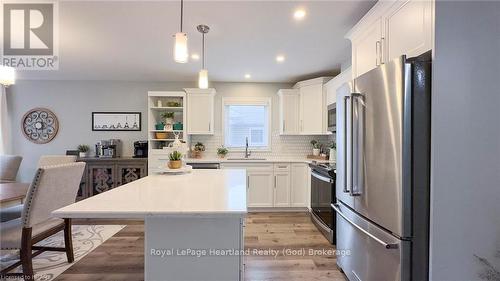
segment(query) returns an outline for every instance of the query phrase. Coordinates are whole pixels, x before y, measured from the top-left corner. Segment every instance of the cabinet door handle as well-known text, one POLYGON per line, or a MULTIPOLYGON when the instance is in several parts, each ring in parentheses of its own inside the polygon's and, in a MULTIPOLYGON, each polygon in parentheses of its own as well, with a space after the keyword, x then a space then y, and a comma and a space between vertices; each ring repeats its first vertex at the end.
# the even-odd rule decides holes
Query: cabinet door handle
POLYGON ((380 42, 378 39, 375 43, 376 53, 376 58, 375 56, 376 62, 376 66, 379 66, 379 61, 380 55, 379 50, 380 42))
POLYGON ((384 57, 384 44, 385 38, 383 37, 381 38, 380 47, 380 64, 383 64, 385 62, 384 57))
POLYGON ((208 131, 211 131, 211 122, 209 122, 208 127, 208 131))
POLYGON ((247 189, 249 189, 250 185, 250 178, 251 177, 247 176, 247 189))
POLYGON ((277 176, 274 176, 275 180, 274 183, 274 187, 276 190, 277 184, 277 176))
POLYGON ((283 132, 285 132, 285 127, 286 129, 285 124, 285 120, 283 120, 282 123, 283 132))

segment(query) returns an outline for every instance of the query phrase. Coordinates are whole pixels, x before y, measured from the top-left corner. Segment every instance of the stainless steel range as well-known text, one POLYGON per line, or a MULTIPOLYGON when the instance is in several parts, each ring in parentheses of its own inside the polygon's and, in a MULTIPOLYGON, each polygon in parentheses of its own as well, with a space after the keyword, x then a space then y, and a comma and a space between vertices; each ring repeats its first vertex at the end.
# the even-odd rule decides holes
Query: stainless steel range
POLYGON ((336 174, 335 164, 327 164, 314 162, 309 165, 311 169, 311 217, 313 222, 322 233, 326 237, 330 243, 334 244, 336 240, 335 235, 336 218, 334 210, 331 205, 331 204, 336 202, 335 188, 336 174))

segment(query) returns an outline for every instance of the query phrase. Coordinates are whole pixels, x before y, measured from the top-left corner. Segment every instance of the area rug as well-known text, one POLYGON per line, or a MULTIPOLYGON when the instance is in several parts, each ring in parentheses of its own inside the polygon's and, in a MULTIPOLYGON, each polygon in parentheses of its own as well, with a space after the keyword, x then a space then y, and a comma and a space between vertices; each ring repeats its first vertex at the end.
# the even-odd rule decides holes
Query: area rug
MULTIPOLYGON (((68 264, 65 252, 45 252, 37 256, 33 260, 33 267, 35 275, 35 280, 40 281, 47 281, 55 279, 55 278, 111 237, 125 227, 125 225, 72 225, 73 239, 73 243, 75 262, 68 264)), ((14 263, 19 259, 19 251, 2 251, 0 253, 0 269, 5 268, 14 263)), ((64 247, 64 242, 63 231, 36 244, 40 246, 64 247)), ((22 272, 21 267, 18 267, 14 272, 22 272)))

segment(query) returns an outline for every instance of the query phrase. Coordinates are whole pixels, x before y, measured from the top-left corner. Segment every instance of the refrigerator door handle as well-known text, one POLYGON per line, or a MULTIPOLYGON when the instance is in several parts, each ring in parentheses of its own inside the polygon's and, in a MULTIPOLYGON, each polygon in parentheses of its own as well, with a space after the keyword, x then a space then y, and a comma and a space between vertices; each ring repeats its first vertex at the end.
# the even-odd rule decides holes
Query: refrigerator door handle
POLYGON ((389 249, 397 249, 399 244, 395 244, 387 243, 375 236, 356 224, 345 215, 344 215, 340 209, 338 204, 337 203, 333 204, 332 202, 331 206, 336 212, 338 214, 348 222, 354 227, 369 237, 383 246, 384 248, 389 249))
POLYGON ((344 112, 344 131, 343 129, 344 135, 344 141, 345 147, 343 148, 344 150, 344 168, 343 166, 344 172, 344 185, 343 192, 345 193, 349 193, 348 184, 348 179, 347 181, 348 176, 347 167, 347 161, 348 155, 347 157, 348 152, 347 139, 347 126, 348 128, 347 121, 347 101, 352 97, 348 96, 344 96, 343 103, 344 101, 344 108, 343 106, 344 112))
MULTIPOLYGON (((360 196, 362 192, 355 192, 354 189, 354 108, 357 112, 356 127, 356 139, 359 143, 359 115, 360 117, 359 108, 359 100, 363 95, 359 93, 353 93, 351 97, 351 156, 351 182, 350 191, 349 189, 350 196, 360 196), (353 105, 356 104, 356 106, 353 105)), ((356 161, 356 179, 359 180, 359 165, 356 161)), ((358 145, 356 145, 356 152, 358 160, 363 158, 358 155, 359 153, 358 145)))

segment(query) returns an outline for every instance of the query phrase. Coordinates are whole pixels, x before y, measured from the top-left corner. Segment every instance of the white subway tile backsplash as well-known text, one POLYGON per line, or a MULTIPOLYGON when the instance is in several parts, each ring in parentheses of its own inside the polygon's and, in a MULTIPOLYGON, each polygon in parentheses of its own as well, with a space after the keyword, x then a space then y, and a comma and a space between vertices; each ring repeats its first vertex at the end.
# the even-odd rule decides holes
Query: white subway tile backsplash
MULTIPOLYGON (((293 136, 289 135, 281 136, 277 132, 272 134, 271 141, 271 151, 252 151, 252 157, 281 157, 285 158, 304 157, 312 153, 312 148, 310 141, 314 139, 325 145, 331 143, 334 139, 335 135, 315 136, 300 136, 302 135, 293 136)), ((208 136, 196 135, 191 136, 191 143, 202 142, 206 148, 205 155, 210 156, 215 156, 217 148, 221 146, 224 142, 223 134, 216 134, 208 136)), ((230 152, 231 155, 238 155, 242 152, 230 152)))

